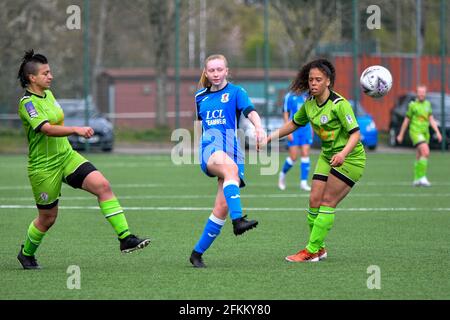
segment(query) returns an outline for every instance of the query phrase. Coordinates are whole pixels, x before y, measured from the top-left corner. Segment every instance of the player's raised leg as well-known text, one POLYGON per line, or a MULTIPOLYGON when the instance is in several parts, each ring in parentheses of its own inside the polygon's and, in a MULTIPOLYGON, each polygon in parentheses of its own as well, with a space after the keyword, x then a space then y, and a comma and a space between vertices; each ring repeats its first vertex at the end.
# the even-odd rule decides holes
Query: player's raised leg
POLYGON ((245 216, 242 215, 242 209, 240 197, 240 178, 237 165, 224 151, 217 151, 209 157, 207 166, 208 170, 211 174, 223 179, 223 193, 226 200, 233 225, 233 231, 235 235, 239 235, 257 226, 258 221, 254 220, 247 220, 245 216))
POLYGON ((83 189, 97 196, 100 208, 104 216, 109 222, 115 231, 120 241, 120 250, 126 254, 135 250, 144 248, 150 243, 150 239, 146 238, 139 238, 130 232, 126 218, 122 208, 118 200, 112 190, 109 182, 102 174, 102 173, 96 170, 89 173, 83 181, 82 186, 83 189))

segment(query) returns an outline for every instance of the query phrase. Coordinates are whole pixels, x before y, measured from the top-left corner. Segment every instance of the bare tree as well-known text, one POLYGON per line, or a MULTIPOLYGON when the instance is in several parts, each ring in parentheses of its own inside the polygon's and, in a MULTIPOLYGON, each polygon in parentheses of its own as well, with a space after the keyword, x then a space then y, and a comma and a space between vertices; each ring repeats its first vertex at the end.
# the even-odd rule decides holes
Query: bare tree
POLYGON ((170 45, 174 29, 175 9, 173 5, 173 1, 161 0, 148 0, 148 6, 149 20, 152 31, 151 38, 153 46, 152 47, 154 57, 156 77, 157 92, 156 121, 157 126, 167 126, 166 107, 167 103, 166 99, 167 81, 167 74, 170 61, 170 45))
MULTIPOLYGON (((3 104, 2 111, 11 111, 17 106, 17 99, 21 92, 16 77, 21 58, 26 50, 33 48, 41 53, 50 54, 59 38, 63 35, 62 29, 64 16, 59 15, 60 12, 66 13, 60 9, 60 4, 57 0, 37 1, 16 0, 16 1, 9 0, 4 2, 0 11, 0 29, 2 32, 0 39, 2 73, 0 75, 0 105, 3 104), (47 19, 47 17, 61 17, 61 19, 47 19), (41 22, 46 20, 46 24, 41 22), (5 106, 9 106, 9 110, 5 106)), ((65 59, 64 58, 67 51, 62 48, 59 52, 58 59, 52 59, 52 61, 65 59)))
POLYGON ((105 31, 107 20, 108 4, 107 0, 101 0, 99 9, 98 30, 96 37, 96 48, 94 64, 93 73, 93 78, 94 80, 92 84, 92 93, 94 98, 98 97, 97 88, 97 80, 96 82, 97 76, 101 73, 103 66, 103 55, 105 47, 105 31))
POLYGON ((312 0, 271 0, 270 4, 280 17, 287 34, 294 45, 294 49, 300 62, 308 60, 314 51, 317 45, 334 26, 337 18, 335 13, 336 11, 336 1, 312 0))

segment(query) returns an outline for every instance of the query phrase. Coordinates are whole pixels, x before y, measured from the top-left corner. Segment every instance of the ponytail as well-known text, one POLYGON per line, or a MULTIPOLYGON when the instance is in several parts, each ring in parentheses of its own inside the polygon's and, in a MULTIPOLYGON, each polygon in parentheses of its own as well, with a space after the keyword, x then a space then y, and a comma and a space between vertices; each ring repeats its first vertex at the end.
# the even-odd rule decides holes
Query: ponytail
POLYGON ((206 76, 206 74, 205 70, 203 70, 199 81, 198 84, 198 89, 206 88, 211 86, 212 85, 211 83, 206 76))

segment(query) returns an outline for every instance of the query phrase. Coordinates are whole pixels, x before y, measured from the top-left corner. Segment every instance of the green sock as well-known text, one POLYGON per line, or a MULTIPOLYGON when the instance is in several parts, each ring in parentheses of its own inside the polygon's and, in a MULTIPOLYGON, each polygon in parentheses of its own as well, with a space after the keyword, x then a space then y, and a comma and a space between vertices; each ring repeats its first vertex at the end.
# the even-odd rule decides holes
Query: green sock
POLYGON ((313 228, 315 219, 316 219, 319 212, 319 208, 310 208, 306 211, 308 212, 307 219, 310 231, 311 232, 313 228))
POLYGON ((427 168, 428 162, 427 158, 421 158, 418 160, 419 172, 419 178, 425 177, 427 172, 427 168))
POLYGON ((310 237, 308 245, 306 247, 309 252, 314 253, 318 252, 320 248, 324 246, 324 241, 329 231, 332 227, 334 222, 335 214, 335 208, 323 206, 320 206, 319 213, 316 219, 315 219, 313 228, 310 237))
POLYGON ((418 160, 416 160, 414 164, 414 180, 416 181, 420 179, 421 177, 419 172, 420 170, 420 165, 418 160))
POLYGON ((99 203, 100 208, 102 213, 105 217, 110 223, 118 235, 119 239, 122 239, 131 234, 128 229, 127 221, 119 202, 116 197, 99 203))
POLYGON ((22 252, 24 255, 29 256, 33 256, 41 242, 46 233, 41 231, 35 227, 34 222, 33 220, 29 226, 27 233, 27 235, 22 252))
MULTIPOLYGON (((317 217, 319 213, 319 208, 310 208, 306 211, 308 212, 307 218, 310 231, 310 235, 312 231, 314 226, 314 222, 317 217)), ((323 241, 320 245, 320 248, 325 248, 325 244, 323 241)))

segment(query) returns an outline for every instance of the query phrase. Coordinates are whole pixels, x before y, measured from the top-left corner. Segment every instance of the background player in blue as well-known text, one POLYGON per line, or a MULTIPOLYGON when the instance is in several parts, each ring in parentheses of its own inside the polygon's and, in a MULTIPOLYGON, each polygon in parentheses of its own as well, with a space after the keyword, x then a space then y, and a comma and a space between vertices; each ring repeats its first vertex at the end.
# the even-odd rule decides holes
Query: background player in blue
MULTIPOLYGON (((309 123, 305 127, 300 127, 291 134, 288 135, 288 142, 289 154, 284 163, 282 170, 279 175, 278 185, 281 190, 285 190, 286 188, 285 178, 288 171, 292 168, 296 161, 299 153, 301 158, 300 169, 300 188, 306 191, 310 191, 311 189, 307 182, 310 168, 310 157, 309 159, 310 146, 312 143, 312 129, 309 123)), ((283 111, 284 122, 286 123, 292 120, 294 114, 300 109, 307 98, 307 94, 305 93, 298 95, 292 92, 288 92, 285 97, 283 111)))
POLYGON ((202 125, 202 133, 200 151, 201 170, 208 176, 218 178, 218 188, 214 207, 201 236, 190 256, 190 261, 194 267, 201 268, 206 267, 203 261, 202 256, 220 233, 221 229, 225 223, 228 211, 232 220, 234 234, 239 235, 255 227, 259 223, 254 220, 246 220, 246 216, 242 216, 242 211, 239 188, 244 186, 244 156, 238 143, 237 134, 237 125, 239 117, 243 113, 255 126, 256 138, 258 142, 265 138, 265 133, 262 128, 260 118, 244 89, 227 81, 228 71, 228 64, 226 58, 222 55, 211 55, 205 61, 205 66, 199 84, 200 89, 196 94, 197 116, 202 125))

